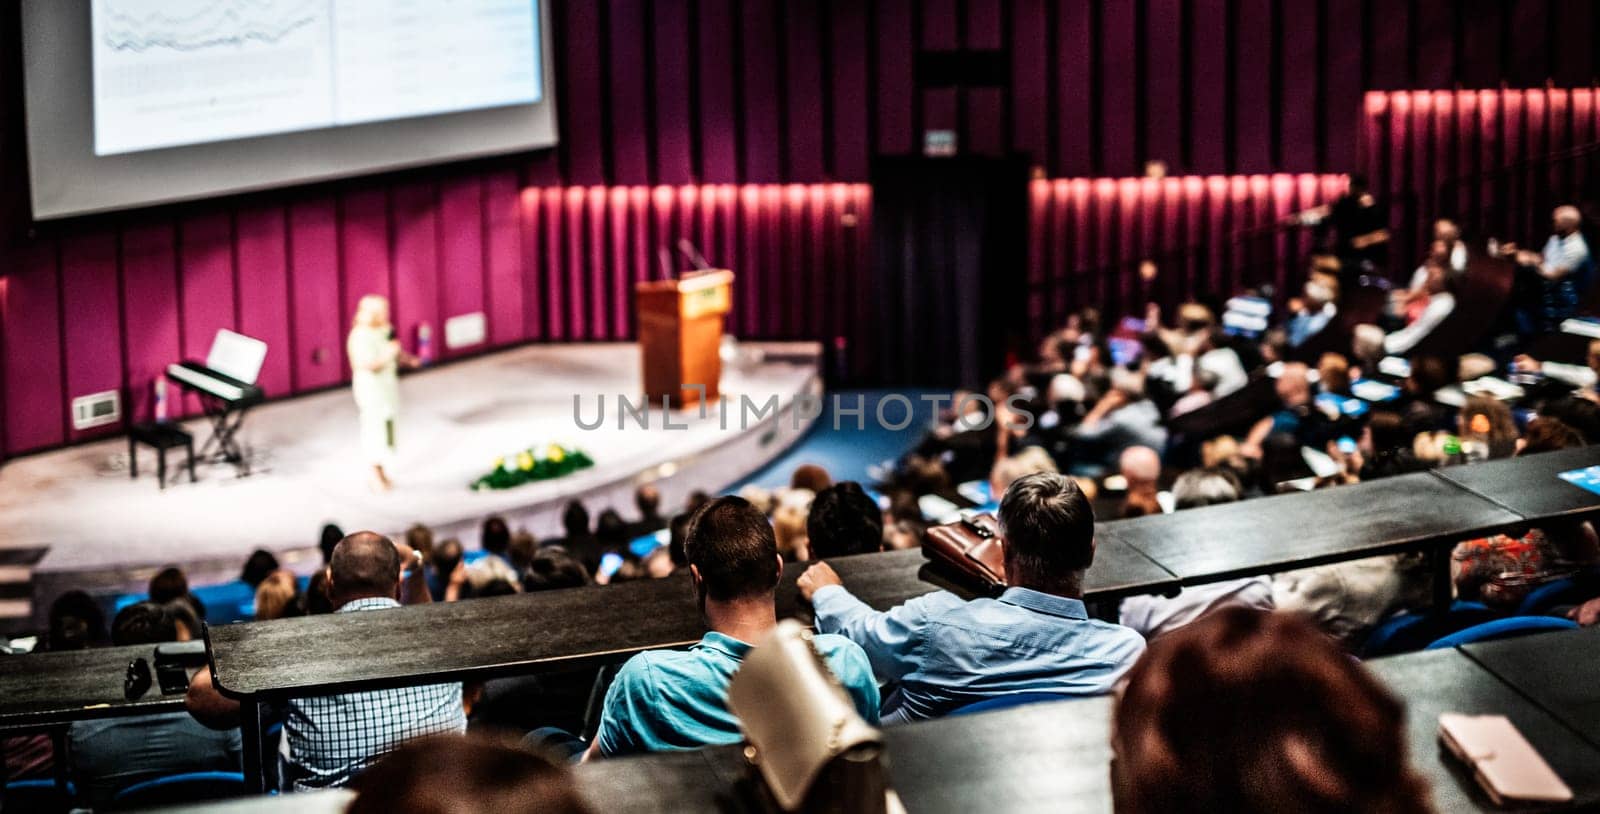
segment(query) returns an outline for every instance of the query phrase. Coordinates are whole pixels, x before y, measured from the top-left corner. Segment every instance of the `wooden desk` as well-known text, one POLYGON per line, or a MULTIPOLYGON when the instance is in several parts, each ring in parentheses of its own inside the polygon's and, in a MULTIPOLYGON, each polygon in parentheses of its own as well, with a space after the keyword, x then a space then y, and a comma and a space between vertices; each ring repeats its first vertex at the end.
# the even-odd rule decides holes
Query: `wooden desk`
POLYGON ((0 656, 0 731, 37 730, 66 725, 74 721, 141 714, 163 713, 183 710, 183 695, 162 696, 155 674, 154 645, 137 645, 66 652, 0 656), (143 657, 151 668, 152 685, 141 697, 131 701, 124 696, 124 681, 129 661, 143 657))
MULTIPOLYGON (((621 661, 642 650, 689 646, 705 633, 688 575, 667 578, 407 608, 206 627, 205 636, 217 686, 226 695, 246 701, 245 738, 254 742, 251 710, 265 700, 454 680, 473 680, 621 661)), ((925 578, 925 560, 919 549, 830 559, 847 588, 872 607, 884 610, 942 586, 925 578)), ((1142 591, 1174 591, 1178 580, 1138 552, 1111 541, 1100 550, 1086 580, 1088 601, 1142 591)), ((779 615, 810 618, 795 584, 804 564, 787 565, 778 592, 779 615)), ((260 770, 252 745, 247 745, 246 773, 256 780, 260 770)))
MULTIPOLYGON (((1112 812, 1109 735, 1112 698, 1097 697, 891 727, 884 729, 892 784, 910 812, 935 814, 963 812, 1112 812)), ((1580 808, 1600 803, 1600 752, 1459 651, 1443 649, 1371 661, 1368 667, 1408 705, 1407 732, 1412 763, 1430 784, 1438 811, 1499 811, 1476 786, 1469 773, 1439 745, 1436 737, 1438 714, 1447 711, 1506 714, 1573 788, 1580 808)), ((745 770, 738 747, 722 747, 694 752, 650 755, 585 764, 575 769, 580 791, 596 810, 628 814, 744 810, 734 788, 745 770)))
POLYGON ((1387 554, 1427 550, 1516 525, 1522 517, 1430 473, 1417 473, 1376 481, 1289 495, 1280 495, 1165 514, 1108 522, 1099 527, 1100 538, 1124 542, 1177 576, 1186 586, 1387 554))
POLYGON ((1600 496, 1561 480, 1558 473, 1600 464, 1600 447, 1582 447, 1435 470, 1435 475, 1498 504, 1530 521, 1577 515, 1600 511, 1600 496))
MULTIPOLYGON (((1436 809, 1440 812, 1526 810, 1517 806, 1506 810, 1495 806, 1474 782, 1470 772, 1439 743, 1437 736, 1438 716, 1445 711, 1472 714, 1502 714, 1510 719, 1575 793, 1574 808, 1591 808, 1600 804, 1600 750, 1576 736, 1572 731, 1458 649, 1421 652, 1367 661, 1367 665, 1407 706, 1407 728, 1412 764, 1430 781, 1436 809)), ((1551 646, 1551 634, 1520 640, 1540 647, 1537 659, 1545 661, 1557 659, 1563 651, 1551 646)), ((1600 696, 1600 685, 1590 682, 1588 690, 1600 696)))
POLYGON ((1600 749, 1600 627, 1465 645, 1461 649, 1469 657, 1595 746, 1600 749))
MULTIPOLYGON (((885 728, 890 781, 908 811, 920 814, 968 814, 972 812, 1111 812, 1109 724, 1112 698, 1096 697, 885 728)), ((575 768, 580 791, 596 811, 630 814, 747 810, 735 789, 745 770, 739 747, 722 747, 685 753, 668 753, 600 761, 575 768)))
MULTIPOLYGON (((617 663, 642 650, 689 646, 705 633, 688 575, 667 578, 415 607, 206 627, 206 639, 219 689, 233 697, 305 695, 416 684, 434 680, 477 679, 594 664, 617 663)), ((882 611, 943 586, 918 549, 830 559, 847 588, 872 607, 882 611)), ((1111 541, 1099 551, 1087 579, 1087 599, 1094 600, 1141 592, 1158 593, 1176 588, 1176 579, 1138 552, 1111 541)), ((779 617, 809 618, 809 610, 799 598, 796 582, 806 563, 787 564, 777 592, 779 617)))

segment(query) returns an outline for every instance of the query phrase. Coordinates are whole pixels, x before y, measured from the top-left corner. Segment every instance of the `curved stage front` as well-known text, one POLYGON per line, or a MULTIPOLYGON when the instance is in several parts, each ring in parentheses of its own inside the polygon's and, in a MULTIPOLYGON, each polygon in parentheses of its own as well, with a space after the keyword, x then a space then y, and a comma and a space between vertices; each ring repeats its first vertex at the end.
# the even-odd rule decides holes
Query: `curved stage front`
MULTIPOLYGON (((49 547, 33 571, 36 605, 71 587, 140 589, 156 567, 183 564, 196 582, 233 578, 249 551, 266 547, 302 574, 317 566, 316 537, 322 523, 397 533, 419 521, 475 547, 480 520, 496 513, 542 537, 560 534, 559 514, 567 500, 580 495, 593 516, 609 505, 633 519, 632 490, 642 482, 658 483, 666 507, 680 505, 692 490, 719 491, 760 468, 802 436, 811 423, 800 397, 821 395, 816 343, 745 343, 724 369, 722 385, 727 419, 717 409, 673 411, 671 429, 663 428, 660 408, 651 408, 646 430, 630 415, 619 430, 618 396, 640 401, 639 351, 630 343, 526 346, 404 376, 394 491, 374 494, 360 452, 354 403, 344 388, 258 407, 250 413, 241 437, 252 452, 252 475, 240 478, 226 465, 201 466, 198 484, 176 476, 165 491, 157 490, 152 450, 141 449, 141 478, 127 477, 125 436, 16 460, 0 469, 0 550, 49 547), (596 464, 563 477, 501 491, 471 491, 467 485, 490 469, 496 456, 552 442, 583 449, 596 464), (604 396, 604 424, 590 431, 578 425, 594 423, 604 396), (778 410, 756 417, 775 398, 778 410)), ((186 422, 199 444, 209 430, 198 421, 186 422)), ((169 468, 182 458, 181 451, 169 451, 169 468)))

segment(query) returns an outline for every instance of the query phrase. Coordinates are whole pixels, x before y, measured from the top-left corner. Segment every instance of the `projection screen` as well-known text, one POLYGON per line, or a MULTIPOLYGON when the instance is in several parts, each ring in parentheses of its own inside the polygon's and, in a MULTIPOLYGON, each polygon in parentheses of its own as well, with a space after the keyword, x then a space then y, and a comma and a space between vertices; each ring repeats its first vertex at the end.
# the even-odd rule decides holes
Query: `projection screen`
POLYGON ((24 81, 32 204, 35 219, 43 220, 188 200, 553 146, 557 142, 548 5, 538 0, 23 0, 24 81))

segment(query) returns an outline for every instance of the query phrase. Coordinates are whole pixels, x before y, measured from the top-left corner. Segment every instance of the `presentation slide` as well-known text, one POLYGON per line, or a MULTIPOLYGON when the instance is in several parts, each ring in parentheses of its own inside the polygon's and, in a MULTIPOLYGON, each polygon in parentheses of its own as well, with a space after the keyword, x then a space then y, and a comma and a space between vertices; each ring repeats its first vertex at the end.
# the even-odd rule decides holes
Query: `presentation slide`
POLYGON ((524 0, 91 0, 94 152, 102 156, 540 102, 543 97, 538 4, 524 0))

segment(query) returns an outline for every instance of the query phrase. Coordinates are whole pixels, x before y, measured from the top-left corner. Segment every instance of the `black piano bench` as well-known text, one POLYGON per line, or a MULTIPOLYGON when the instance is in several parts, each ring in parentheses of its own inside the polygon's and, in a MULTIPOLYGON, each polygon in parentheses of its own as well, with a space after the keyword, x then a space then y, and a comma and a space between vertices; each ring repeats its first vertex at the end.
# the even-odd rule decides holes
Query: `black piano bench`
POLYGON ((158 452, 157 474, 159 487, 164 490, 167 480, 166 452, 170 448, 181 447, 185 449, 187 467, 191 483, 196 482, 194 444, 192 435, 176 423, 162 423, 147 422, 131 425, 129 432, 129 465, 130 477, 136 479, 138 475, 137 454, 137 444, 142 443, 155 448, 158 452))

